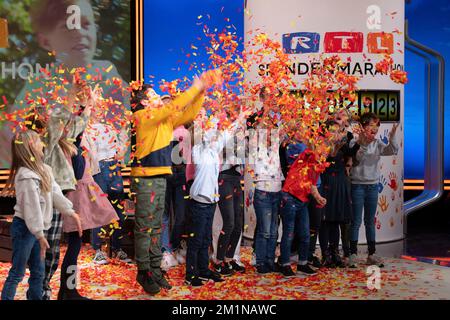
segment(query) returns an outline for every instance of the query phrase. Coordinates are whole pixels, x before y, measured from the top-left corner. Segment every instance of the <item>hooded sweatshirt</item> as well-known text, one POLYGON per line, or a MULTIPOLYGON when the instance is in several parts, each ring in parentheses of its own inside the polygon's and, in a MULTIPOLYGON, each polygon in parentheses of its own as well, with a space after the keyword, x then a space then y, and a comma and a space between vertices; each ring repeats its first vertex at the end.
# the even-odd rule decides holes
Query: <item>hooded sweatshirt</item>
POLYGON ((381 156, 386 156, 397 155, 399 148, 394 135, 394 138, 387 144, 383 143, 381 140, 377 139, 365 146, 361 145, 356 154, 357 165, 352 168, 351 173, 351 184, 377 184, 379 180, 379 163, 381 156))
POLYGON ((73 216, 75 213, 72 204, 63 194, 60 187, 56 182, 50 167, 46 165, 45 166, 51 176, 52 188, 51 192, 43 193, 40 187, 40 177, 33 171, 25 167, 20 167, 15 178, 16 204, 14 208, 15 212, 14 216, 24 220, 29 231, 38 239, 44 237, 44 231, 50 229, 54 207, 65 216, 73 216))

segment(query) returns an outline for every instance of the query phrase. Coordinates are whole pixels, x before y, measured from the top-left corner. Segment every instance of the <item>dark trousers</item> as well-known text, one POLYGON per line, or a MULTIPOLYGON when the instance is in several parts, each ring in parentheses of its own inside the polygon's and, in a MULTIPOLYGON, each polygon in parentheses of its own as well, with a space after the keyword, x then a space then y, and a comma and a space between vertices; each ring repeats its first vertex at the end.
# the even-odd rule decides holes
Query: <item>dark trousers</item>
POLYGON ((190 213, 191 217, 190 232, 187 243, 186 264, 186 279, 191 279, 195 277, 209 273, 209 257, 208 250, 212 240, 212 229, 214 213, 216 208, 216 204, 206 204, 191 200, 190 203, 190 213))
POLYGON ((65 234, 67 242, 67 250, 64 257, 61 268, 60 286, 60 290, 75 290, 77 285, 76 278, 78 270, 77 265, 78 256, 80 252, 82 243, 82 239, 77 232, 71 232, 65 234))
MULTIPOLYGON (((124 215, 123 214, 123 209, 119 208, 123 199, 123 179, 121 175, 121 168, 119 164, 116 160, 111 161, 100 161, 99 165, 101 172, 93 176, 95 181, 100 187, 104 193, 108 195, 108 198, 115 210, 119 218, 119 227, 123 228, 124 215)), ((111 238, 111 247, 113 251, 115 251, 121 248, 122 229, 115 229, 111 238)), ((101 248, 101 239, 99 235, 101 227, 92 229, 92 246, 95 251, 101 248)))
POLYGON ((350 230, 351 224, 349 223, 341 223, 340 226, 341 235, 342 247, 344 255, 344 257, 349 257, 350 255, 350 230))
POLYGON ((316 200, 310 195, 310 201, 308 205, 309 218, 310 224, 310 243, 308 260, 311 261, 313 256, 315 252, 317 240, 318 239, 320 230, 323 211, 323 208, 319 208, 316 200))
MULTIPOLYGON (((169 232, 170 228, 170 224, 163 225, 163 229, 167 228, 167 235, 170 235, 170 244, 173 250, 179 249, 183 235, 186 235, 186 215, 188 204, 188 199, 186 199, 189 193, 188 186, 186 182, 185 168, 173 168, 173 174, 167 177, 167 185, 165 203, 165 214, 170 217, 171 207, 173 211, 173 216, 172 229, 171 233, 169 232)), ((165 249, 166 241, 163 241, 163 249, 165 249)), ((166 230, 162 230, 164 234, 166 230)), ((165 239, 164 235, 163 239, 165 239)))
POLYGON ((322 255, 329 253, 335 252, 338 248, 339 244, 339 237, 340 235, 339 230, 339 226, 340 226, 339 222, 329 221, 322 221, 320 233, 320 243, 321 247, 322 255))
POLYGON ((232 259, 240 238, 243 228, 243 193, 240 182, 242 177, 222 174, 219 174, 219 191, 220 197, 219 204, 220 212, 222 217, 223 223, 222 231, 219 236, 217 248, 217 253, 216 257, 218 261, 222 261, 226 258, 232 259))

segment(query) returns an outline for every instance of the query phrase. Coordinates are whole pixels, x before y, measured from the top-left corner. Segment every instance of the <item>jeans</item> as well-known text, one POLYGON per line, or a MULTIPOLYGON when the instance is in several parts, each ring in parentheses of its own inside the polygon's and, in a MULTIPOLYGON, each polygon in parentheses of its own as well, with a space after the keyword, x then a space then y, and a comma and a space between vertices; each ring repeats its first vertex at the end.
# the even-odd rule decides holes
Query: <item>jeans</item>
POLYGON ((243 193, 240 182, 242 178, 241 176, 236 176, 221 174, 219 176, 219 195, 220 193, 219 207, 223 222, 222 232, 220 233, 217 246, 217 260, 222 262, 225 258, 233 259, 243 228, 243 215, 244 211, 243 204, 243 193))
POLYGON ((135 245, 135 256, 138 270, 149 270, 158 279, 162 278, 161 264, 162 256, 160 234, 161 236, 162 216, 164 212, 166 185, 166 177, 132 177, 131 190, 136 193, 135 225, 134 229, 135 245))
POLYGON ((24 220, 14 216, 11 229, 12 243, 12 265, 7 278, 4 284, 1 296, 1 300, 14 300, 18 284, 23 280, 27 263, 30 270, 30 277, 28 281, 29 287, 27 294, 27 300, 41 300, 43 295, 44 265, 44 261, 40 256, 40 246, 39 242, 33 234, 31 234, 26 225, 24 220))
POLYGON ((191 217, 190 234, 187 241, 186 266, 186 279, 191 279, 195 277, 209 273, 208 264, 209 266, 209 258, 208 249, 212 242, 212 228, 214 215, 216 207, 216 204, 206 204, 191 200, 191 205, 190 209, 191 217))
MULTIPOLYGON (((119 218, 119 228, 123 227, 124 216, 122 210, 118 207, 123 199, 123 194, 124 190, 123 183, 123 179, 121 175, 121 168, 119 164, 116 160, 111 161, 100 161, 99 164, 101 172, 93 176, 94 180, 108 197, 119 218)), ((115 251, 121 248, 122 229, 115 229, 112 235, 111 247, 113 251, 115 251)), ((100 249, 102 240, 98 235, 101 231, 101 227, 92 229, 92 246, 94 250, 100 249)))
POLYGON ((265 264, 272 268, 275 260, 275 253, 278 235, 278 215, 280 210, 281 192, 267 192, 256 189, 254 196, 254 207, 257 221, 256 226, 255 244, 256 264, 261 265, 265 264))
POLYGON ((353 244, 351 250, 351 254, 356 254, 356 248, 355 243, 358 243, 359 229, 362 223, 362 218, 363 210, 364 208, 364 222, 367 242, 369 246, 369 254, 373 254, 375 251, 375 220, 378 198, 378 184, 365 185, 363 184, 352 184, 351 192, 352 196, 352 218, 350 230, 350 240, 353 244))
POLYGON ((162 245, 162 250, 170 252, 173 250, 179 249, 182 238, 186 233, 186 213, 188 205, 188 200, 184 197, 188 196, 188 187, 186 181, 185 168, 181 167, 182 168, 173 167, 173 174, 167 178, 167 185, 165 203, 165 211, 163 217, 163 226, 161 239, 162 245), (172 231, 170 231, 170 217, 171 207, 173 211, 172 231))
POLYGON ((302 202, 288 193, 284 192, 283 191, 282 196, 281 208, 282 232, 280 259, 280 263, 283 265, 290 265, 290 258, 292 242, 294 238, 294 228, 297 233, 298 239, 298 244, 299 264, 306 264, 308 259, 310 239, 308 203, 302 202))

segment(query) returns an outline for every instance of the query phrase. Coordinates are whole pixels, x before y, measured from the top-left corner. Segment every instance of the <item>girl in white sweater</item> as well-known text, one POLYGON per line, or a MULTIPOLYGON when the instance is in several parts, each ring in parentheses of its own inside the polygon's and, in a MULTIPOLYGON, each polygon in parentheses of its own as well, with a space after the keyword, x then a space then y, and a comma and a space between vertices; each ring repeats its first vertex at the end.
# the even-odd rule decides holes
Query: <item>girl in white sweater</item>
POLYGON ((54 179, 51 168, 43 163, 43 144, 36 132, 29 130, 18 133, 12 142, 12 166, 7 184, 1 194, 11 196, 15 194, 16 198, 15 212, 11 230, 13 248, 12 265, 4 285, 1 296, 2 300, 13 300, 15 295, 18 284, 23 280, 27 263, 30 269, 29 288, 26 299, 33 300, 41 300, 43 295, 44 261, 45 253, 49 245, 44 235, 44 231, 49 229, 51 225, 53 206, 63 214, 74 218, 81 236, 82 232, 80 219, 72 208, 72 204, 62 193, 61 189, 54 179))

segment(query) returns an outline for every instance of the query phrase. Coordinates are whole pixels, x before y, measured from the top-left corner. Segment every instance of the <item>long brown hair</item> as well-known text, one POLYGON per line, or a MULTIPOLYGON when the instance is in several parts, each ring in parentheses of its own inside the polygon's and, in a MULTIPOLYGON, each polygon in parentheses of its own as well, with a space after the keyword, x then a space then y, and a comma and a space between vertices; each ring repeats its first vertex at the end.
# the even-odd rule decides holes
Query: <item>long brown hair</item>
POLYGON ((0 194, 3 196, 11 196, 15 195, 14 182, 17 173, 20 167, 25 167, 36 173, 41 178, 40 185, 42 192, 51 192, 51 176, 49 170, 45 167, 42 154, 37 152, 37 151, 32 145, 40 139, 39 134, 32 130, 25 130, 16 134, 15 138, 13 138, 11 142, 12 160, 11 170, 5 187, 0 194))

